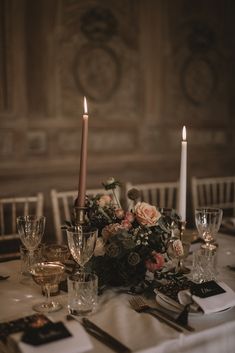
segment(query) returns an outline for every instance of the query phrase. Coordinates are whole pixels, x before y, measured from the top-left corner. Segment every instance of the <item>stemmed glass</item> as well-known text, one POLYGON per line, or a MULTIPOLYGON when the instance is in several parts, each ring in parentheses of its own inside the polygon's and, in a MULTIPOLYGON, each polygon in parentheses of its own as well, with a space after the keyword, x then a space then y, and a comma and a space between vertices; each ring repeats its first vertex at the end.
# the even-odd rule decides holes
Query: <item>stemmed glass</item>
POLYGON ((35 263, 30 269, 30 272, 36 284, 40 285, 43 289, 45 293, 47 298, 46 302, 40 303, 33 306, 34 310, 41 313, 47 313, 56 311, 61 310, 62 306, 59 302, 50 299, 50 292, 51 286, 59 284, 65 271, 65 265, 59 262, 48 262, 46 261, 44 262, 35 263))
POLYGON ((43 234, 44 234, 46 218, 43 216, 28 215, 26 216, 21 216, 17 217, 17 229, 21 240, 26 249, 29 251, 29 269, 33 263, 34 252, 37 248, 41 241, 43 234))
POLYGON ((218 208, 197 208, 195 211, 195 220, 196 226, 200 236, 204 239, 205 243, 201 247, 207 250, 212 250, 216 249, 216 245, 212 243, 215 241, 215 237, 219 230, 221 224, 223 212, 222 209, 218 208))
POLYGON ((95 247, 98 234, 98 230, 95 228, 84 226, 78 225, 67 229, 67 235, 68 245, 71 253, 75 261, 79 264, 80 268, 80 273, 85 273, 85 265, 93 255, 95 247))

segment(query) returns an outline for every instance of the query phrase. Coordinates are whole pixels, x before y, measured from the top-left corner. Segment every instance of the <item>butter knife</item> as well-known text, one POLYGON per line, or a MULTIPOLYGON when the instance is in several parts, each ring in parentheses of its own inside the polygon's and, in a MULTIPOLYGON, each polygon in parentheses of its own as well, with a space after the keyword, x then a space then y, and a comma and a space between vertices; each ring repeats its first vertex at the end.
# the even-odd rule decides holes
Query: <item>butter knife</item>
POLYGON ((82 318, 82 324, 86 331, 97 339, 104 343, 112 349, 118 353, 131 353, 130 349, 115 338, 103 330, 92 322, 86 318, 82 318))
POLYGON ((82 324, 84 328, 87 332, 98 340, 110 347, 113 350, 118 353, 132 353, 131 349, 126 346, 119 341, 115 338, 103 330, 92 322, 86 318, 84 318, 80 321, 81 320, 77 320, 71 315, 67 315, 67 320, 75 320, 82 324))
POLYGON ((185 329, 189 331, 195 331, 193 330, 195 329, 188 325, 184 325, 178 322, 177 322, 170 316, 165 313, 164 313, 156 308, 149 308, 142 311, 145 312, 146 312, 159 319, 159 320, 164 322, 170 326, 175 329, 179 332, 183 332, 183 329, 185 329))

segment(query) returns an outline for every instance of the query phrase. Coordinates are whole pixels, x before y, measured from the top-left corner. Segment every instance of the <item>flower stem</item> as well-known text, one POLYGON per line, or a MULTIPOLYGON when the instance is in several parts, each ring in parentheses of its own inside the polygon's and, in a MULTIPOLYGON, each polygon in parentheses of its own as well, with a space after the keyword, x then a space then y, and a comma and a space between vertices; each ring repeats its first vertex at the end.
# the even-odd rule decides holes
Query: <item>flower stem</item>
POLYGON ((113 195, 116 202, 119 208, 121 208, 121 205, 119 199, 118 200, 117 196, 115 192, 115 189, 112 189, 113 195))

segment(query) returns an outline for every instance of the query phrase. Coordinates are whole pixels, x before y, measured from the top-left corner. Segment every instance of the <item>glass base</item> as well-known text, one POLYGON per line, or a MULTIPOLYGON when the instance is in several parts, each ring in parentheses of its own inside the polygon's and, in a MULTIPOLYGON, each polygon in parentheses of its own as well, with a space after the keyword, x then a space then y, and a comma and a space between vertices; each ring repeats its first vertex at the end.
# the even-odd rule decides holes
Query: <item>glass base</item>
POLYGON ((91 310, 90 308, 86 310, 87 309, 75 309, 69 308, 69 313, 74 316, 86 316, 92 314, 94 311, 93 307, 91 310))
POLYGON ((34 305, 33 308, 36 312, 43 313, 48 313, 57 311, 61 309, 62 309, 62 305, 59 302, 53 301, 49 302, 45 302, 34 305))
POLYGON ((180 267, 176 269, 176 273, 183 274, 187 274, 191 272, 191 270, 183 265, 180 266, 180 267))
POLYGON ((210 244, 204 243, 206 244, 203 244, 202 243, 201 248, 209 251, 215 251, 217 248, 218 247, 214 244, 210 244))

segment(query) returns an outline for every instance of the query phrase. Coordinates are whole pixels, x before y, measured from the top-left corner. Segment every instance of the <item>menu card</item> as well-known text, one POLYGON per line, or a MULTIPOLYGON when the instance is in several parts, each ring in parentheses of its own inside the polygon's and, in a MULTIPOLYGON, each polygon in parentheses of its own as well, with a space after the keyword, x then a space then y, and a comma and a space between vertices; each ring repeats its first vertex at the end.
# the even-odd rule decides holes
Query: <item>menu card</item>
POLYGON ((62 329, 64 336, 58 337, 59 339, 46 342, 42 344, 43 343, 37 341, 38 337, 34 337, 33 342, 30 342, 30 332, 20 333, 9 335, 7 341, 7 348, 10 353, 43 353, 47 352, 54 353, 81 353, 92 349, 93 346, 88 335, 82 326, 76 321, 68 321, 65 323, 58 323, 54 324, 57 331, 62 329))

